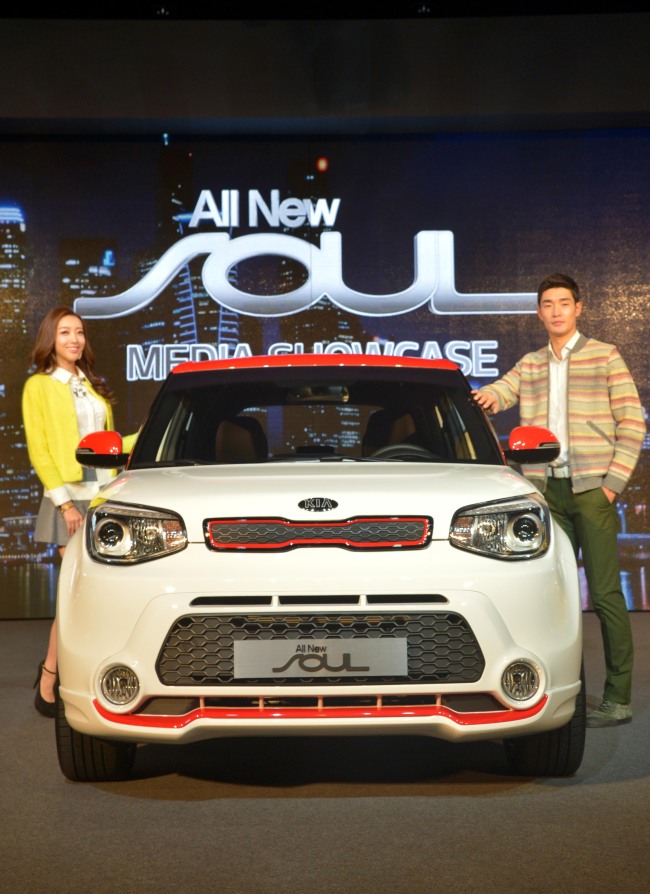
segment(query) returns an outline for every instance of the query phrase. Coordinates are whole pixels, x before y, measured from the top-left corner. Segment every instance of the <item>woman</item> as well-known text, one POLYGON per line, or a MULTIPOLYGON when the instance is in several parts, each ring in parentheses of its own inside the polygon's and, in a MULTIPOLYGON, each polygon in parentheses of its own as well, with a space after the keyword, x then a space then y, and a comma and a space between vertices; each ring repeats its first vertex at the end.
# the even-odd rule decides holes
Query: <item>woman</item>
MULTIPOLYGON (((44 488, 44 493, 35 528, 35 541, 57 544, 61 557, 69 539, 81 525, 90 501, 114 472, 84 469, 75 460, 75 449, 81 438, 93 431, 112 428, 114 396, 103 380, 94 373, 94 358, 82 319, 67 307, 58 307, 49 311, 41 323, 31 354, 34 371, 25 384, 22 404, 23 418, 30 460, 44 488)), ((35 685, 35 707, 44 717, 54 717, 56 712, 56 622, 52 623, 46 657, 39 666, 35 685)))

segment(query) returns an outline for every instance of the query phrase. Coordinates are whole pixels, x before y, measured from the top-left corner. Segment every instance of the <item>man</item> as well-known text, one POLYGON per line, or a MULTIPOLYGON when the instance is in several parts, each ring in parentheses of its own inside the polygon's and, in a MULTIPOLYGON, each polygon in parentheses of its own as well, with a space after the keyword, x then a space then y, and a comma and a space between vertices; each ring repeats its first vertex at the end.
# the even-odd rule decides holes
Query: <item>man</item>
POLYGON ((552 274, 539 285, 537 313, 549 336, 548 346, 524 356, 505 376, 473 393, 478 403, 488 412, 499 412, 519 403, 521 424, 547 426, 557 435, 561 446, 559 458, 549 465, 526 466, 525 474, 545 495, 551 511, 572 542, 576 555, 581 551, 592 604, 600 622, 605 654, 606 677, 602 702, 586 716, 588 727, 612 726, 632 721, 631 698, 633 647, 630 621, 622 591, 617 546, 617 515, 614 502, 628 483, 639 456, 646 428, 638 393, 629 371, 615 346, 582 336, 576 328, 583 306, 577 283, 565 274, 552 274))

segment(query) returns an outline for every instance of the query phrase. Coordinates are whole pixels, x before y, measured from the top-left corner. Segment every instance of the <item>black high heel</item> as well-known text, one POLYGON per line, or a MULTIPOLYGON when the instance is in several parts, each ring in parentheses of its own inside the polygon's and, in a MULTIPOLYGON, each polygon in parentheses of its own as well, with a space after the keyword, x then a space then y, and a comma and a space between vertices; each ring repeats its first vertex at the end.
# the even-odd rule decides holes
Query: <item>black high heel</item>
POLYGON ((33 687, 36 691, 34 699, 34 704, 37 711, 42 715, 48 718, 54 718, 56 715, 56 702, 50 702, 44 699, 40 691, 40 681, 43 671, 56 676, 56 672, 50 671, 45 665, 43 660, 39 665, 36 680, 33 687))

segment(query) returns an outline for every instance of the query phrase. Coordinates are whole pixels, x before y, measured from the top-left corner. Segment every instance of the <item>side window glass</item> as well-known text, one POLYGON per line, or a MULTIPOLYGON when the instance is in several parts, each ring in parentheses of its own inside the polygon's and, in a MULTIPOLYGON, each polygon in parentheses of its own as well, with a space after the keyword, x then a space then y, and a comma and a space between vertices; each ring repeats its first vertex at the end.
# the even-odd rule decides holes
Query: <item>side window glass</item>
POLYGON ((180 458, 184 458, 188 435, 191 430, 194 414, 184 398, 178 404, 175 411, 171 417, 160 440, 156 456, 156 461, 172 461, 180 458))
POLYGON ((459 461, 477 461, 477 453, 469 432, 455 404, 447 394, 440 396, 439 404, 435 407, 435 412, 447 450, 450 456, 459 461))

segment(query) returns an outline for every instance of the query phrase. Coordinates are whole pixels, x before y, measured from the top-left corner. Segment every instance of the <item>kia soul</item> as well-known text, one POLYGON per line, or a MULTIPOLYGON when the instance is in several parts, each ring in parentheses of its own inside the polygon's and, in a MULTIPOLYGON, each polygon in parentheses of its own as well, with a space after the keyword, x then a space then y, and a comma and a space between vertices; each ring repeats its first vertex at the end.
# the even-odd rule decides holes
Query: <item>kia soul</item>
POLYGON ((137 745, 242 736, 419 735, 454 741, 502 741, 512 773, 569 776, 580 767, 585 740, 585 693, 582 666, 582 619, 577 567, 570 543, 551 517, 543 496, 522 474, 528 464, 550 462, 558 453, 557 439, 546 429, 517 427, 504 447, 457 366, 448 361, 333 354, 251 358, 181 364, 171 371, 149 411, 129 456, 116 432, 97 432, 81 441, 76 457, 83 465, 121 470, 100 492, 65 553, 60 573, 57 609, 59 692, 56 737, 60 768, 67 778, 79 781, 123 780, 131 773, 137 745))

